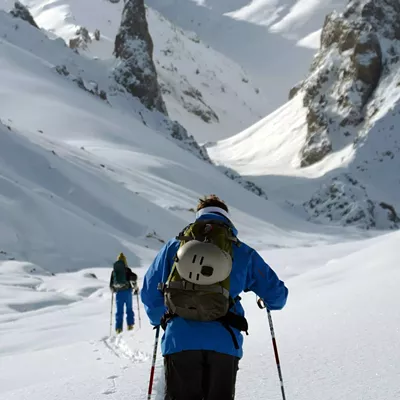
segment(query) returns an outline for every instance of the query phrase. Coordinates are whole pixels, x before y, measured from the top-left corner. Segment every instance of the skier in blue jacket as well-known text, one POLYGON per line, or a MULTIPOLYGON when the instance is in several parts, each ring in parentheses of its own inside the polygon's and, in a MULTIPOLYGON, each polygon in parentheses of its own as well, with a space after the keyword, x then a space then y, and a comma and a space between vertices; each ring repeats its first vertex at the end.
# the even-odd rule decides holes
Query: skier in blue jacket
POLYGON ((124 254, 120 253, 117 261, 113 264, 113 269, 111 273, 109 286, 112 293, 115 293, 116 302, 115 325, 116 334, 122 333, 123 329, 124 308, 126 308, 126 318, 128 330, 133 330, 135 321, 135 316, 132 303, 132 290, 134 289, 137 294, 137 275, 128 267, 127 260, 124 254))
MULTIPOLYGON (((230 280, 229 294, 231 299, 236 299, 229 313, 240 321, 239 324, 228 322, 229 326, 218 321, 197 321, 171 315, 171 311, 166 307, 163 293, 159 285, 168 281, 181 241, 172 238, 160 251, 146 273, 141 294, 143 304, 152 325, 157 326, 161 323, 165 329, 161 344, 164 359, 166 383, 165 400, 230 400, 234 398, 236 377, 239 360, 242 356, 243 337, 241 331, 247 331, 239 319, 244 319, 244 311, 238 295, 244 291, 252 291, 262 298, 269 310, 280 310, 285 306, 288 294, 288 290, 276 274, 254 249, 242 242, 237 246, 233 246, 233 259, 230 280)), ((197 207, 196 221, 211 220, 228 223, 236 237, 238 232, 230 220, 228 206, 216 196, 212 195, 201 199, 197 207)))

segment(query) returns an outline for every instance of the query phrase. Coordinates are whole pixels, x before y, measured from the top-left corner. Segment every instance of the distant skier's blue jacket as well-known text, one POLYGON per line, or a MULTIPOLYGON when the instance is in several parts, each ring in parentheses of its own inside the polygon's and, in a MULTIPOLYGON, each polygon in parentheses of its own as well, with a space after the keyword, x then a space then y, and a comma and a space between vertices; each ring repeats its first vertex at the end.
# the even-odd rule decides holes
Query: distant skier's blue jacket
MULTIPOLYGON (((286 303, 288 291, 283 282, 279 280, 276 274, 263 260, 259 254, 242 241, 240 247, 234 246, 233 263, 230 284, 230 297, 235 298, 246 289, 254 292, 266 302, 270 310, 278 310, 283 308, 286 303)), ((233 329, 240 347, 237 351, 234 346, 232 338, 227 330, 218 322, 198 322, 177 317, 169 321, 161 343, 163 355, 175 353, 187 350, 209 350, 236 356, 241 358, 243 354, 243 337, 239 330, 233 329)), ((152 325, 157 326, 166 310, 162 292, 156 288, 160 282, 166 282, 170 273, 179 244, 179 240, 171 239, 160 251, 146 273, 141 294, 141 298, 148 316, 152 325)), ((225 217, 215 214, 205 214, 198 219, 216 219, 228 221, 225 217)), ((244 316, 244 309, 238 301, 231 311, 244 316)), ((236 236, 238 230, 234 229, 236 236)))

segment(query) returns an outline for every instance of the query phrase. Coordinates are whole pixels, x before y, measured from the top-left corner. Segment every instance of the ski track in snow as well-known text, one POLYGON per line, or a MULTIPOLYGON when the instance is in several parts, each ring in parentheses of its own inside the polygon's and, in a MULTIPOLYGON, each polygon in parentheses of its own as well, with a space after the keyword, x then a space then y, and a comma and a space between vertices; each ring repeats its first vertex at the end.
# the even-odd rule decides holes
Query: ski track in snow
POLYGON ((146 362, 150 359, 150 355, 143 352, 139 350, 132 350, 123 337, 123 333, 122 335, 107 337, 103 337, 102 341, 106 347, 114 353, 117 357, 121 358, 125 358, 129 360, 133 363, 146 362))

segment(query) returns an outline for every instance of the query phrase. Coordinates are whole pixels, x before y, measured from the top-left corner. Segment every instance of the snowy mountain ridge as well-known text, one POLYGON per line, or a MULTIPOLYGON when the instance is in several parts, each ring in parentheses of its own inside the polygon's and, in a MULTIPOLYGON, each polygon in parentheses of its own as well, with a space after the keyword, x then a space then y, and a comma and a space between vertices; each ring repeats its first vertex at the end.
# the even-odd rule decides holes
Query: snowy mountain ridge
POLYGON ((286 103, 289 89, 297 82, 305 78, 309 69, 310 61, 318 48, 322 24, 326 15, 336 9, 342 9, 348 0, 203 0, 199 1, 187 0, 148 0, 147 4, 161 13, 176 25, 186 30, 195 32, 204 42, 245 68, 256 81, 258 86, 266 99, 262 115, 266 115, 286 103))
MULTIPOLYGON (((162 89, 162 94, 167 104, 168 112, 171 118, 177 117, 184 125, 166 120, 167 127, 179 144, 206 161, 211 162, 204 147, 191 138, 193 133, 201 142, 209 138, 213 140, 219 137, 233 134, 247 119, 248 123, 254 119, 253 111, 248 108, 246 100, 260 109, 263 103, 262 96, 257 89, 253 89, 244 71, 233 63, 207 46, 203 45, 195 35, 185 32, 174 26, 159 14, 151 9, 147 9, 147 17, 152 35, 155 39, 154 57, 157 68, 157 77, 162 89), (223 118, 218 117, 208 104, 215 104, 214 108, 223 118), (249 109, 252 116, 245 115, 249 109)), ((70 0, 64 4, 54 3, 49 4, 31 0, 32 11, 37 13, 37 18, 45 26, 61 35, 67 43, 73 42, 76 52, 75 43, 79 44, 82 54, 97 59, 106 68, 114 67, 113 49, 113 37, 104 36, 104 30, 100 32, 101 41, 92 38, 98 30, 93 28, 93 34, 84 27, 78 27, 72 14, 72 9, 80 12, 78 16, 92 27, 99 26, 111 35, 116 34, 122 10, 122 3, 114 4, 103 2, 94 19, 87 12, 92 5, 85 3, 89 7, 82 10, 80 3, 70 0), (104 18, 110 18, 105 24, 104 18), (65 16, 64 10, 69 10, 65 16)), ((264 190, 227 167, 219 168, 224 174, 250 191, 266 199, 269 198, 264 190)), ((152 128, 159 129, 154 124, 152 128)))
POLYGON ((127 112, 132 112, 145 125, 165 134, 185 149, 189 150, 200 158, 210 162, 206 152, 180 124, 159 113, 150 111, 145 107, 138 100, 127 93, 126 89, 116 82, 110 71, 110 65, 83 57, 69 50, 64 41, 60 38, 48 40, 42 31, 35 30, 29 41, 23 34, 10 35, 9 31, 18 29, 23 22, 18 18, 10 19, 4 11, 0 10, 3 16, 4 23, 0 34, 9 42, 24 49, 33 55, 43 58, 43 62, 47 64, 54 72, 59 74, 62 78, 103 101, 110 106, 118 108, 127 112))
MULTIPOLYGON (((198 36, 192 32, 186 32, 172 24, 159 13, 147 7, 147 17, 149 28, 154 44, 154 59, 160 84, 170 117, 178 121, 201 143, 209 140, 214 141, 238 132, 258 120, 264 113, 267 100, 254 81, 239 65, 211 48, 200 40, 198 36)), ((113 65, 114 42, 121 20, 123 2, 112 3, 108 1, 86 0, 84 4, 78 0, 66 0, 55 2, 44 0, 22 0, 28 7, 37 23, 52 34, 64 39, 67 44, 81 36, 76 33, 83 28, 87 29, 90 38, 83 41, 84 45, 78 51, 90 58, 97 58, 107 65, 113 65), (101 35, 98 41, 93 37, 97 29, 101 35)), ((13 2, 9 0, 0 0, 4 8, 10 8, 13 2)))

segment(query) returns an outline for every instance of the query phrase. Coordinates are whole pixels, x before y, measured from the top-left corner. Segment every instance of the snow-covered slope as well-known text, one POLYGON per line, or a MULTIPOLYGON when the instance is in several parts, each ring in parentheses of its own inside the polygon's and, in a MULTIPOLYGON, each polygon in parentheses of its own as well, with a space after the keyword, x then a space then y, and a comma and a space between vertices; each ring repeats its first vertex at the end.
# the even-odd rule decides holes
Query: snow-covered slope
POLYGON ((319 46, 320 30, 326 15, 334 9, 342 9, 347 0, 203 0, 199 1, 187 0, 148 0, 146 4, 159 11, 177 25, 185 29, 196 32, 200 38, 217 50, 237 62, 255 77, 267 99, 265 115, 285 103, 291 87, 306 76, 313 55, 319 46))
MULTIPOLYGON (((199 141, 215 140, 233 135, 258 120, 266 111, 267 98, 259 89, 256 82, 237 64, 201 41, 197 35, 191 32, 186 32, 172 24, 156 11, 148 9, 147 15, 150 31, 154 44, 154 59, 163 93, 170 117, 180 122, 199 141)), ((39 26, 64 39, 67 43, 76 36, 76 31, 82 26, 87 28, 92 38, 85 50, 78 50, 90 57, 97 57, 106 62, 112 62, 115 38, 121 19, 123 1, 115 4, 108 1, 88 0, 66 0, 54 2, 47 0, 25 0, 22 2, 28 6, 39 26), (96 41, 93 34, 97 28, 100 32, 100 40, 96 41)), ((12 2, 5 0, 0 0, 0 6, 9 8, 12 2)))
POLYGON ((323 36, 323 46, 314 61, 312 74, 293 93, 293 99, 268 117, 236 136, 208 147, 209 153, 214 160, 232 168, 265 190, 271 199, 288 203, 289 207, 305 211, 309 218, 320 222, 353 224, 366 228, 396 228, 400 220, 396 212, 400 207, 400 189, 396 171, 400 168, 399 145, 400 138, 396 129, 400 122, 400 101, 398 60, 400 52, 399 41, 394 35, 400 25, 400 9, 394 12, 397 2, 376 2, 375 7, 383 7, 384 13, 368 13, 368 8, 373 2, 365 0, 355 8, 349 7, 343 16, 334 15, 327 19, 323 36), (377 69, 376 57, 371 43, 378 43, 379 63, 383 67, 377 69), (382 19, 375 19, 374 15, 383 15, 382 19))
MULTIPOLYGON (((284 310, 273 314, 287 398, 302 400, 319 399, 322 393, 326 399, 374 400, 379 399, 396 400, 400 394, 398 385, 399 365, 398 321, 400 317, 397 284, 400 278, 395 249, 400 238, 397 232, 373 240, 336 245, 304 248, 271 250, 262 253, 275 267, 290 288, 289 302, 284 310)), ((154 334, 142 311, 142 328, 118 337, 109 337, 110 295, 107 289, 108 271, 104 269, 90 269, 97 279, 83 273, 48 275, 36 266, 12 262, 0 264, 1 303, 0 348, 1 400, 90 399, 113 397, 123 400, 138 400, 146 398, 154 334), (21 270, 25 277, 12 275, 21 270), (5 310, 3 304, 11 308, 5 310)), ((246 294, 243 301, 249 322, 249 335, 245 339, 244 355, 238 374, 236 400, 267 398, 279 400, 281 396, 265 312, 258 309, 253 295, 246 294)), ((162 358, 158 352, 154 399, 162 400, 162 358)), ((150 253, 144 259, 150 261, 150 253)))

